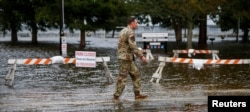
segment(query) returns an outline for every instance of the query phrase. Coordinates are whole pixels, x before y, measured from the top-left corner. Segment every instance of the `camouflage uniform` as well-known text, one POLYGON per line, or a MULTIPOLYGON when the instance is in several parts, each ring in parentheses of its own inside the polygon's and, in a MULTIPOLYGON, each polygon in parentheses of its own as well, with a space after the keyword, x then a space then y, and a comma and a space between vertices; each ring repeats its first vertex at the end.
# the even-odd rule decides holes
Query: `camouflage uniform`
POLYGON ((131 28, 127 27, 122 30, 119 35, 119 40, 117 52, 118 57, 119 69, 119 73, 116 85, 116 90, 114 95, 116 96, 120 96, 122 93, 126 85, 127 79, 128 74, 129 74, 133 82, 134 92, 139 92, 140 90, 141 85, 140 82, 141 80, 140 73, 135 64, 134 59, 134 54, 138 57, 142 57, 143 55, 142 51, 139 50, 136 44, 135 40, 135 36, 134 32, 131 28))

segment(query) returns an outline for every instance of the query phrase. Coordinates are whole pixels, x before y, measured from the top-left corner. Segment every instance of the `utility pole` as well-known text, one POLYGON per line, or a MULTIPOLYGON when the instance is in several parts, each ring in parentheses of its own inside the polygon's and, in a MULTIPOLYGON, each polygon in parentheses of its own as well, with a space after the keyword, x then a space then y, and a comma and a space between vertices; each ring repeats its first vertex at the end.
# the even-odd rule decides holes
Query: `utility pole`
POLYGON ((64 0, 61 0, 61 4, 60 7, 61 5, 60 12, 60 29, 59 34, 60 38, 59 42, 60 40, 60 55, 65 56, 67 56, 67 46, 64 30, 64 0))

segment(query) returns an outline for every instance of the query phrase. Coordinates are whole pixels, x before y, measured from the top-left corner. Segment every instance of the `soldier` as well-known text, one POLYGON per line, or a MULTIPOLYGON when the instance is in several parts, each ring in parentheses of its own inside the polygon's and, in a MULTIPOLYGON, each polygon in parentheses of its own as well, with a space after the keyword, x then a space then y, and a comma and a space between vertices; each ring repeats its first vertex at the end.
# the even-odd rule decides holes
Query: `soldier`
POLYGON ((119 35, 119 39, 117 51, 118 60, 119 68, 119 73, 116 84, 116 92, 115 90, 113 101, 115 101, 119 100, 119 96, 122 94, 124 89, 126 85, 128 74, 129 74, 133 82, 133 88, 135 96, 135 100, 140 99, 144 99, 148 97, 145 95, 140 94, 141 80, 141 78, 140 73, 135 64, 134 59, 135 58, 134 55, 136 55, 136 57, 140 58, 142 62, 147 62, 145 57, 143 55, 142 51, 138 49, 138 48, 135 41, 135 35, 134 31, 137 27, 137 19, 134 17, 130 17, 128 20, 128 25, 126 28, 122 29, 119 35))

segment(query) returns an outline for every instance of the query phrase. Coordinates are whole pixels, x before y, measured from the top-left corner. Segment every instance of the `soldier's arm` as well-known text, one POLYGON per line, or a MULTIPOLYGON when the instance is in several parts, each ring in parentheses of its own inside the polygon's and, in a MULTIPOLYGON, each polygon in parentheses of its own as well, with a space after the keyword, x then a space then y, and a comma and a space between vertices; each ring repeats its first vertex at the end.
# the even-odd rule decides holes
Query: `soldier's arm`
POLYGON ((141 58, 142 56, 143 58, 143 54, 141 50, 139 50, 136 44, 135 37, 134 33, 130 33, 129 36, 128 42, 129 42, 130 49, 134 52, 136 56, 141 58))

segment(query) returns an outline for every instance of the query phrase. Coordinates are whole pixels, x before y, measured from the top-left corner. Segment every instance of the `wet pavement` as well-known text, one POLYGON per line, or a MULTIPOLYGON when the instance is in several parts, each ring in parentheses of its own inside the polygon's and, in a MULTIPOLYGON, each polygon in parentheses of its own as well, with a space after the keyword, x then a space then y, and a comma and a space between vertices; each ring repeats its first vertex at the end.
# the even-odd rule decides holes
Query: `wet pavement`
MULTIPOLYGON (((173 56, 170 51, 176 47, 174 43, 168 43, 168 53, 166 54, 161 50, 152 50, 153 55, 156 59, 146 64, 142 64, 138 59, 136 62, 142 74, 142 91, 150 97, 143 101, 135 101, 132 89, 132 83, 129 79, 125 90, 120 102, 113 102, 111 101, 115 86, 115 84, 107 82, 101 63, 98 64, 97 68, 78 68, 71 64, 56 67, 51 65, 18 65, 15 74, 14 87, 4 86, 4 79, 10 67, 6 61, 11 58, 21 59, 30 57, 35 58, 48 58, 59 54, 59 45, 52 43, 41 43, 37 45, 27 44, 29 43, 12 44, 4 42, 0 44, 0 60, 1 64, 0 71, 0 111, 27 111, 31 112, 54 111, 77 111, 96 112, 100 111, 109 112, 128 112, 135 111, 139 112, 144 111, 154 112, 165 111, 172 112, 176 111, 185 112, 207 112, 207 95, 250 95, 250 65, 205 65, 205 68, 199 71, 194 69, 189 64, 179 64, 167 63, 163 70, 163 75, 159 84, 149 82, 153 73, 155 72, 159 64, 157 60, 157 56, 173 56)), ((219 56, 221 59, 230 58, 250 59, 250 44, 242 44, 231 42, 209 44, 209 49, 216 49, 220 51, 219 56)), ((87 51, 96 51, 98 56, 110 56, 111 60, 108 65, 116 81, 117 71, 116 49, 112 48, 107 48, 90 46, 85 49, 87 51)), ((68 44, 68 57, 74 57, 74 51, 80 50, 77 44, 68 44)), ((211 58, 211 56, 200 55, 196 58, 211 58)), ((185 45, 181 45, 177 48, 185 48, 185 45)))

